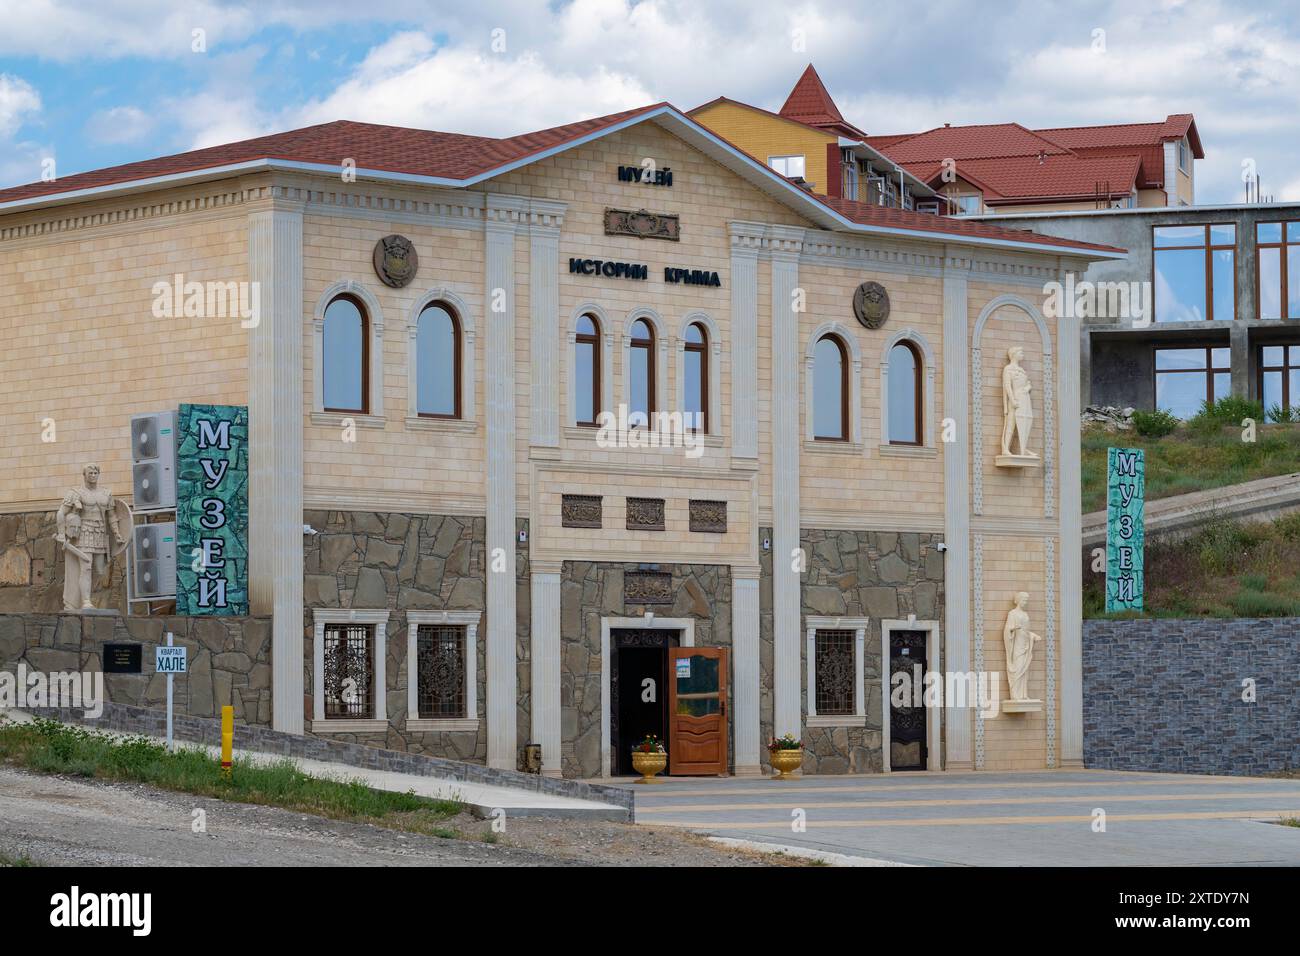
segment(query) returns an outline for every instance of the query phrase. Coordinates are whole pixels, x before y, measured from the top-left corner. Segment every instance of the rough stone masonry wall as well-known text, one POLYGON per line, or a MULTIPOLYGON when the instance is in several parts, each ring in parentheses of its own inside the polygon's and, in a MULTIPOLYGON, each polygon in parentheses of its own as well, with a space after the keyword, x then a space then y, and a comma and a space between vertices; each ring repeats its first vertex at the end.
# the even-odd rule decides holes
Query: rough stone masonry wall
POLYGON ((217 717, 224 705, 233 705, 236 722, 269 727, 271 718, 270 618, 222 617, 195 618, 175 616, 143 617, 66 614, 0 614, 0 669, 13 673, 20 661, 36 672, 101 671, 105 642, 142 644, 142 674, 104 674, 106 698, 116 704, 164 709, 166 698, 166 675, 154 674, 154 647, 166 644, 166 632, 171 631, 176 645, 187 647, 188 673, 174 678, 174 712, 195 717, 217 717))
MULTIPOLYGON (((64 554, 54 541, 56 530, 56 512, 49 511, 0 515, 0 612, 57 612, 63 610, 64 554)), ((107 588, 96 587, 93 599, 97 607, 125 610, 124 556, 120 556, 112 565, 107 588)))
POLYGON ((1281 619, 1084 621, 1083 647, 1084 755, 1088 768, 1246 775, 1300 768, 1300 618, 1281 619), (1243 681, 1254 680, 1255 702, 1243 701, 1243 681))
MULTIPOLYGON (((881 620, 906 619, 913 613, 918 620, 942 620, 944 570, 942 553, 936 549, 943 536, 933 534, 802 529, 801 542, 808 559, 802 587, 802 616, 865 617, 871 621, 866 634, 863 663, 866 727, 806 727, 803 736, 805 746, 804 773, 881 773, 883 769, 881 694, 881 620)), ((801 632, 803 714, 808 714, 806 630, 801 632)), ((940 669, 940 661, 928 661, 930 669, 940 669)))
MULTIPOLYGON (((561 573, 561 712, 562 770, 563 776, 589 778, 601 775, 602 650, 601 617, 640 617, 650 611, 660 618, 694 618, 695 646, 732 647, 731 576, 727 566, 668 564, 635 564, 565 561, 561 573), (639 570, 671 572, 673 604, 637 604, 624 602, 624 572, 639 570)), ((734 713, 732 683, 728 681, 728 714, 734 713)), ((728 759, 734 761, 734 745, 728 740, 728 759)), ((734 739, 734 727, 728 722, 729 736, 734 739)))
POLYGON ((475 517, 341 511, 306 511, 303 520, 320 533, 304 537, 305 704, 309 718, 312 712, 314 641, 313 608, 389 609, 386 655, 386 701, 389 724, 387 732, 368 734, 330 734, 331 738, 386 748, 481 762, 486 761, 486 615, 479 621, 476 673, 479 725, 477 731, 420 733, 407 731, 407 609, 472 610, 484 612, 487 557, 485 550, 485 518, 475 517))

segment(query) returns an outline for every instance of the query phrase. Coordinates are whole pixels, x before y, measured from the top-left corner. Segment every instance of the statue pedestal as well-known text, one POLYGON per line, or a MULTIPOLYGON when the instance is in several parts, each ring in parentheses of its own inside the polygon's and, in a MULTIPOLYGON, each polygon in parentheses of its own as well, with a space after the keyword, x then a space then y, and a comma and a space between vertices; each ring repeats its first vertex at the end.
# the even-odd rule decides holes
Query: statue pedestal
POLYGON ((1036 699, 1025 699, 1021 700, 1007 700, 1002 702, 1001 707, 1001 712, 1006 714, 1029 713, 1034 713, 1041 712, 1043 705, 1042 700, 1036 699))
POLYGON ((1041 467, 1042 459, 1037 456, 1015 455, 998 455, 995 459, 996 467, 1021 469, 1041 467))

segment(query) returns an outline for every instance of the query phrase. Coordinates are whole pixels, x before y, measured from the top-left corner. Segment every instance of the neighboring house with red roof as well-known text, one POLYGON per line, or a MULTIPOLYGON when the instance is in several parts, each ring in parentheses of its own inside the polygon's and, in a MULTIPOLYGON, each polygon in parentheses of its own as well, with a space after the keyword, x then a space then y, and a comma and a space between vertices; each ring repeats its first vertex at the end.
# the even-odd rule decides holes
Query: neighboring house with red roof
POLYGON ((871 204, 966 214, 1189 205, 1194 201, 1194 163, 1205 155, 1191 114, 1171 115, 1162 122, 1032 130, 1015 123, 942 127, 911 134, 870 135, 844 118, 812 65, 808 65, 777 114, 723 97, 696 108, 689 114, 788 176, 801 177, 812 190, 834 197, 854 198, 871 204))
MULTIPOLYGON (((666 103, 502 139, 342 121, 0 190, 0 428, 5 436, 0 502, 0 610, 58 611, 65 573, 48 536, 4 537, 3 528, 45 528, 84 462, 101 464, 103 487, 151 514, 164 463, 132 435, 131 419, 193 404, 247 407, 247 514, 230 514, 239 542, 222 555, 245 563, 250 619, 196 622, 195 675, 183 707, 200 718, 229 703, 238 721, 515 770, 526 744, 539 745, 542 774, 584 779, 624 774, 642 734, 667 739, 670 774, 759 775, 770 762, 763 741, 788 734, 805 741, 804 773, 1079 767, 1083 754, 1077 394, 1078 329, 1041 311, 1043 285, 1124 249, 817 194, 666 103), (978 720, 975 707, 908 709, 892 722, 878 675, 926 661, 959 671, 1005 672, 992 621, 1019 588, 1032 588, 1050 653, 1034 657, 1029 712, 978 720), (1012 460, 1001 454, 1007 361, 1030 380, 1037 411, 1012 460)), ((166 610, 165 574, 131 576, 134 597, 166 610)), ((124 609, 121 558, 98 601, 124 609)), ((115 626, 148 642, 162 632, 129 613, 115 626)), ((84 628, 83 649, 99 656, 115 628, 84 628)), ((811 99, 798 114, 853 133, 811 99)), ((182 527, 213 514, 181 503, 182 527)), ((137 544, 125 554, 161 563, 137 544)))

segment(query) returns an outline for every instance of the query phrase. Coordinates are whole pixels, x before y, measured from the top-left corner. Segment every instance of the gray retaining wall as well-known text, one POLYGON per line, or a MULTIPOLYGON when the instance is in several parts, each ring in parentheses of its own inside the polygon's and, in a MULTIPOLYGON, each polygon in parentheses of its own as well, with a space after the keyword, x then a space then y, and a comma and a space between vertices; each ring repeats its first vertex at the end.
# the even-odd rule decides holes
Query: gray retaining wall
POLYGON ((1083 639, 1084 752, 1087 767, 1120 770, 1249 775, 1300 769, 1300 618, 1281 619, 1084 621, 1083 639), (1246 680, 1254 681, 1255 702, 1243 701, 1246 680))

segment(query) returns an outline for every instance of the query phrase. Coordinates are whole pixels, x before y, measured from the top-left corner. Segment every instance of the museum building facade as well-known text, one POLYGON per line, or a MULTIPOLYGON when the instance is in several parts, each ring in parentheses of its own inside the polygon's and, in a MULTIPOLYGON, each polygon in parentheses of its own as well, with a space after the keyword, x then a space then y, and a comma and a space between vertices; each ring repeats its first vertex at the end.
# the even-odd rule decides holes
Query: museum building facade
MULTIPOLYGON (((804 772, 1081 766, 1078 330, 1070 319, 1043 316, 1043 287, 1122 249, 811 195, 665 103, 505 140, 341 122, 0 192, 0 301, 4 302, 1 423, 11 439, 0 494, 0 521, 44 523, 85 461, 96 461, 118 496, 131 487, 130 416, 193 402, 249 406, 249 596, 253 613, 272 616, 270 715, 272 726, 514 768, 534 743, 544 773, 586 778, 628 773, 630 747, 648 733, 669 741, 670 772, 757 774, 769 763, 765 743, 788 732, 805 742, 804 772), (1019 676, 1032 704, 980 718, 974 705, 915 706, 890 701, 891 674, 997 674, 1006 701, 1009 614, 1039 634, 1019 676), (158 283, 248 284, 254 315, 156 308, 158 283)), ((0 607, 9 611, 56 610, 58 563, 32 550, 1 564, 0 607)))

